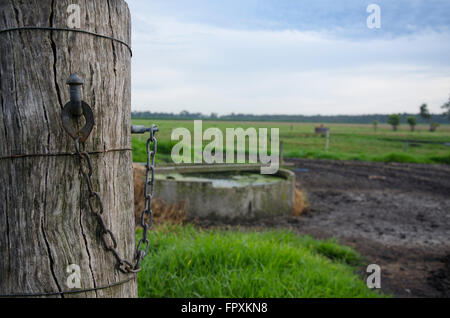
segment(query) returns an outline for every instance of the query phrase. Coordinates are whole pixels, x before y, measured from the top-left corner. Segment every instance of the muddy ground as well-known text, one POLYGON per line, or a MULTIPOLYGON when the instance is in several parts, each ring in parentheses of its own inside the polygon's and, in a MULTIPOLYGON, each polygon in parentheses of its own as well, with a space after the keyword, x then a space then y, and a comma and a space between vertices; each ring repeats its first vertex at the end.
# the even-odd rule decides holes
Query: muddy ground
MULTIPOLYGON (((354 247, 363 257, 366 264, 378 264, 382 270, 382 291, 398 297, 450 297, 450 170, 449 166, 373 163, 338 161, 293 159, 288 161, 294 164, 298 186, 306 192, 310 207, 302 217, 287 216, 239 225, 260 228, 288 228, 302 234, 307 234, 319 239, 335 237, 339 242, 354 247)), ((365 275, 362 267, 360 275, 365 275)))

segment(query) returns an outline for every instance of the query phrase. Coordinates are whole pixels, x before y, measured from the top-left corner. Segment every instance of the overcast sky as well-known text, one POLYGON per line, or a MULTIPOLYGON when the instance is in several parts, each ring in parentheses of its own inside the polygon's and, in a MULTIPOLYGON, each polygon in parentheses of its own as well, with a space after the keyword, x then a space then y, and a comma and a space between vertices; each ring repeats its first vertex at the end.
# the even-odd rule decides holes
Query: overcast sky
POLYGON ((416 113, 421 103, 428 103, 432 112, 440 112, 440 106, 448 99, 450 92, 450 0, 377 0, 370 1, 350 0, 128 0, 133 20, 132 109, 177 113, 183 110, 194 112, 227 114, 232 113, 277 114, 358 114, 408 112, 416 113), (381 7, 381 29, 367 28, 367 6, 373 2, 381 7))

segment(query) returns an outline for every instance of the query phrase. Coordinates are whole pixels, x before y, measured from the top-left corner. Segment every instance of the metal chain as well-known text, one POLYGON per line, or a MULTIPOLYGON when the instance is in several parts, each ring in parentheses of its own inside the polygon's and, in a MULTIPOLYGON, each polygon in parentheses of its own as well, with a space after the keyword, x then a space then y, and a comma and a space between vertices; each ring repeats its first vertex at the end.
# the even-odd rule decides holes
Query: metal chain
POLYGON ((148 131, 150 132, 150 136, 147 142, 147 157, 146 172, 144 192, 145 202, 145 207, 141 215, 141 225, 143 229, 142 237, 137 246, 135 269, 140 269, 140 264, 142 261, 148 254, 150 246, 150 242, 148 237, 148 233, 151 229, 153 224, 153 215, 151 207, 154 189, 155 164, 156 165, 155 159, 157 151, 157 140, 155 136, 158 129, 156 125, 152 125, 148 131), (146 224, 146 216, 148 216, 149 220, 146 224))
POLYGON ((147 142, 147 167, 145 185, 145 190, 144 194, 146 199, 145 208, 142 214, 141 223, 144 229, 142 237, 137 245, 135 257, 136 262, 134 266, 128 261, 121 258, 117 250, 118 245, 115 237, 111 230, 108 229, 102 215, 104 211, 104 206, 99 193, 94 191, 92 180, 93 171, 91 158, 89 154, 86 150, 86 143, 81 143, 82 148, 80 151, 80 138, 75 139, 75 150, 80 162, 80 170, 86 182, 89 193, 87 202, 91 212, 96 218, 100 228, 102 242, 106 251, 112 253, 117 262, 117 268, 122 272, 126 274, 133 273, 139 273, 141 270, 140 264, 144 258, 148 255, 150 244, 148 237, 148 232, 152 226, 152 216, 151 203, 153 195, 154 182, 155 160, 157 149, 157 141, 154 134, 159 130, 154 124, 150 129, 150 137, 147 142), (150 216, 150 222, 145 224, 145 216, 150 216), (144 244, 145 249, 141 249, 144 244), (151 178, 148 177, 151 172, 151 178))

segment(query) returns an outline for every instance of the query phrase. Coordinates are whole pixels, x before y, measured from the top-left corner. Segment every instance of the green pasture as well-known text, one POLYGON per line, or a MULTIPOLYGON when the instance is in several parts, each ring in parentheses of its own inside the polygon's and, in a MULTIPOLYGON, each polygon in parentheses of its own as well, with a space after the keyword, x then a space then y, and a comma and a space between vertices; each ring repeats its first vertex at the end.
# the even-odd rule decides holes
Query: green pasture
MULTIPOLYGON (((256 129, 263 128, 280 128, 280 139, 283 143, 283 153, 285 157, 323 159, 374 161, 392 162, 450 164, 450 147, 443 145, 450 142, 450 125, 441 125, 436 132, 429 132, 426 125, 416 126, 416 131, 411 132, 409 126, 405 124, 401 125, 398 131, 393 131, 390 125, 379 125, 376 131, 372 125, 354 124, 330 124, 325 126, 330 128, 330 136, 329 151, 325 153, 326 137, 314 134, 314 128, 321 124, 303 123, 251 122, 238 122, 204 121, 203 130, 214 127, 218 128, 223 132, 225 140, 225 128, 241 128, 245 129, 252 127, 256 129)), ((132 124, 149 126, 153 123, 158 125, 160 129, 158 136, 159 142, 159 162, 171 162, 170 154, 172 147, 177 141, 171 141, 172 130, 176 128, 187 128, 193 134, 194 121, 158 120, 149 120, 135 119, 132 124)), ((134 161, 145 161, 145 136, 138 136, 133 136, 134 161)), ((208 144, 205 140, 204 145, 208 144)))

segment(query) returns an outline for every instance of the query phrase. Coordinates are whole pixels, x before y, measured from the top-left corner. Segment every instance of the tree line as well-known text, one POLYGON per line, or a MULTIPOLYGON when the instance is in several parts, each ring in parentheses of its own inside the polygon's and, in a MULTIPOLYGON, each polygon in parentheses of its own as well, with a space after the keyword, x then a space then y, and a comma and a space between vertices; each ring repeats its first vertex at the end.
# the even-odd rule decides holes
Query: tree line
MULTIPOLYGON (((152 119, 181 120, 200 120, 223 121, 250 121, 273 122, 288 122, 311 123, 325 123, 360 124, 370 124, 376 121, 379 123, 387 124, 391 114, 350 115, 314 115, 310 116, 304 115, 271 115, 239 114, 233 113, 226 115, 221 115, 213 114, 207 115, 200 113, 191 113, 187 111, 183 111, 177 114, 175 113, 153 112, 149 111, 137 112, 136 111, 131 114, 133 119, 152 119)), ((417 121, 418 124, 428 124, 429 120, 421 117, 417 114, 407 113, 399 114, 400 118, 400 122, 406 122, 408 117, 418 116, 417 121)), ((446 117, 437 114, 432 118, 437 123, 442 124, 449 123, 446 117)))
POLYGON ((240 113, 233 113, 226 115, 219 115, 215 112, 208 115, 200 113, 194 113, 184 110, 177 114, 173 113, 142 111, 133 111, 131 115, 133 119, 156 119, 179 120, 201 120, 224 121, 253 121, 276 122, 324 123, 361 124, 368 124, 372 123, 375 127, 380 123, 392 124, 395 131, 401 122, 407 122, 412 128, 419 124, 430 124, 430 130, 437 127, 441 124, 447 123, 450 119, 450 100, 442 106, 443 114, 430 114, 427 104, 422 104, 417 114, 408 113, 398 114, 377 114, 355 115, 314 115, 310 116, 304 115, 300 115, 266 114, 260 115, 240 113))

